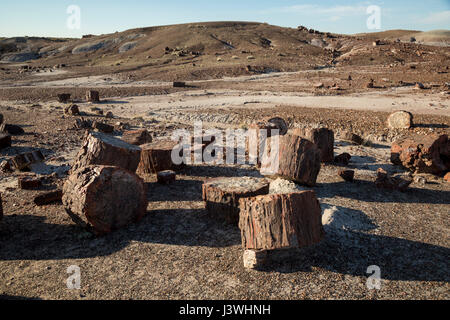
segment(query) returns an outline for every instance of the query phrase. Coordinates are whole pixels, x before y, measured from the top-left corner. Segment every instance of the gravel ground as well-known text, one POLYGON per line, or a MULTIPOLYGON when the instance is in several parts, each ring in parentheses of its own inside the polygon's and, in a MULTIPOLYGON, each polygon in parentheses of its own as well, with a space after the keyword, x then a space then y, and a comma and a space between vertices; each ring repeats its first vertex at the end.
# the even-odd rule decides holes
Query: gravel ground
MULTIPOLYGON (((389 164, 389 143, 381 142, 367 146, 353 146, 340 141, 336 141, 336 153, 350 152, 354 157, 349 167, 356 170, 356 183, 345 183, 337 176, 338 166, 324 164, 315 188, 323 209, 326 234, 325 241, 312 248, 275 252, 269 265, 260 270, 244 270, 239 228, 211 220, 205 211, 201 196, 201 184, 209 177, 232 176, 260 176, 251 166, 195 166, 186 168, 171 187, 158 185, 154 176, 147 176, 149 206, 147 215, 142 222, 102 238, 94 238, 74 225, 60 203, 38 208, 32 202, 33 196, 46 190, 60 187, 64 181, 64 174, 81 143, 83 130, 73 129, 74 117, 63 116, 62 109, 25 105, 10 100, 9 106, 0 108, 8 122, 23 126, 27 134, 13 137, 13 147, 1 151, 2 160, 18 153, 32 149, 41 149, 47 157, 47 173, 58 171, 62 176, 52 177, 39 191, 24 191, 17 188, 16 181, 18 174, 1 174, 0 181, 5 216, 0 225, 0 297, 54 299, 298 299, 449 299, 450 261, 449 217, 450 184, 435 176, 426 176, 428 183, 424 185, 413 184, 406 193, 379 190, 374 186, 375 172, 380 166, 392 173, 403 174, 403 170, 389 164), (68 266, 79 265, 81 273, 81 290, 67 290, 68 266), (381 272, 381 290, 367 289, 368 266, 379 265, 381 272)), ((341 113, 325 108, 319 112, 324 119, 333 119, 337 127, 362 119, 382 135, 384 128, 378 117, 370 117, 363 111, 341 113)), ((157 136, 186 125, 174 122, 149 123, 136 119, 117 118, 107 121, 113 124, 118 121, 128 122, 133 127, 146 126, 157 136)), ((317 110, 304 108, 296 124, 309 125, 309 119, 317 117, 317 110)), ((265 110, 258 114, 280 112, 284 116, 296 117, 295 109, 265 110)), ((417 123, 439 122, 433 116, 422 115, 417 123)), ((239 109, 235 113, 244 119, 248 118, 249 110, 239 109)), ((450 123, 445 116, 442 123, 450 123)))

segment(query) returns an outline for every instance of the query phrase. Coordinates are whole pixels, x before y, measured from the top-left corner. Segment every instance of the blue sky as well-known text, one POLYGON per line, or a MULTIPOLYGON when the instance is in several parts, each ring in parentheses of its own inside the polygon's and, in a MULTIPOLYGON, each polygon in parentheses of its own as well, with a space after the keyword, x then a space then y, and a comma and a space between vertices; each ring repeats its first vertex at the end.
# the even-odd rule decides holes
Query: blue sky
POLYGON ((340 33, 355 33, 377 31, 392 29, 408 29, 419 30, 450 29, 450 0, 431 0, 359 1, 327 0, 323 1, 305 0, 280 0, 276 1, 260 0, 175 0, 155 1, 133 0, 120 1, 116 0, 44 0, 36 1, 22 0, 20 1, 3 1, 0 13, 0 36, 6 37, 17 36, 42 36, 79 37, 84 34, 101 34, 141 27, 192 22, 217 21, 254 21, 289 27, 295 27, 302 25, 319 30, 340 33), (368 30, 366 22, 369 16, 366 11, 369 5, 378 5, 381 9, 381 30, 368 30), (81 12, 80 29, 68 29, 67 24, 68 17, 67 8, 71 5, 78 5, 81 12))

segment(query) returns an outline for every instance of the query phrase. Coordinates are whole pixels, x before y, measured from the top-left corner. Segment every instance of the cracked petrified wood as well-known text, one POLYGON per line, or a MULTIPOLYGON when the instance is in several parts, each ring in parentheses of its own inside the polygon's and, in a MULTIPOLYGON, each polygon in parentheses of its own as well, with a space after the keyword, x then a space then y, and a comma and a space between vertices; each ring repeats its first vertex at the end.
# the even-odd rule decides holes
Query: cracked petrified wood
POLYGON ((139 146, 142 148, 142 152, 139 165, 137 172, 140 174, 154 174, 158 172, 167 170, 178 171, 185 165, 183 164, 177 164, 173 163, 172 158, 172 152, 176 146, 177 147, 178 143, 170 140, 163 141, 159 141, 139 146))
POLYGON ((316 145, 310 141, 296 135, 287 134, 283 136, 278 136, 278 149, 275 144, 271 142, 272 138, 268 139, 266 145, 268 157, 263 163, 260 171, 262 175, 279 177, 309 186, 315 186, 319 172, 321 168, 321 155, 320 151, 316 145))
POLYGON ((273 194, 248 198, 244 198, 240 200, 240 219, 239 226, 241 230, 242 244, 243 248, 247 250, 270 250, 286 248, 299 248, 313 245, 321 241, 324 237, 324 231, 321 219, 321 207, 314 191, 310 190, 296 193, 286 194, 273 194))
POLYGON ((143 217, 146 212, 148 202, 146 192, 146 187, 142 179, 132 172, 118 167, 106 166, 90 166, 81 168, 71 174, 64 184, 62 201, 65 207, 66 211, 75 223, 98 235, 102 235, 124 227, 132 223, 137 222, 143 217))
POLYGON ((121 167, 135 173, 140 161, 141 148, 137 146, 131 145, 121 140, 105 134, 96 132, 93 132, 86 135, 81 148, 72 167, 72 172, 80 168, 90 165, 105 165, 121 167))
POLYGON ((202 189, 203 199, 206 203, 206 208, 210 216, 222 221, 232 224, 238 225, 239 221, 239 200, 242 198, 268 194, 270 184, 266 179, 253 177, 236 177, 228 178, 222 177, 207 180, 203 185, 202 189))
POLYGON ((298 135, 312 142, 317 145, 317 146, 321 152, 321 161, 325 163, 329 163, 334 161, 334 142, 335 140, 334 133, 332 130, 325 128, 295 128, 292 133, 295 135, 298 135))
POLYGON ((391 160, 393 164, 400 165, 408 169, 417 173, 423 173, 442 174, 450 170, 450 140, 446 134, 442 135, 433 134, 429 135, 411 135, 397 141, 392 144, 391 153, 391 160))

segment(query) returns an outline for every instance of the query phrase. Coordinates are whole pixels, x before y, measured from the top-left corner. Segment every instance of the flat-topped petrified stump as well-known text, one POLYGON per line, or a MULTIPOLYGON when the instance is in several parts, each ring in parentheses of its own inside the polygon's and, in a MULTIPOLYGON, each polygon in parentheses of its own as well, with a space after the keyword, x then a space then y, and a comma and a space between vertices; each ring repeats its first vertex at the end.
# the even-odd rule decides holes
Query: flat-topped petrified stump
POLYGON ((324 231, 321 219, 321 207, 314 191, 310 190, 287 194, 273 194, 240 199, 240 219, 239 226, 241 230, 242 242, 243 248, 247 250, 270 250, 286 248, 298 248, 310 246, 320 242, 324 237, 324 231))
POLYGON ((81 168, 71 174, 64 184, 62 200, 67 212, 74 222, 81 226, 98 235, 102 235, 121 228, 138 221, 143 217, 146 212, 148 202, 146 192, 146 187, 142 179, 132 172, 118 167, 106 166, 89 166, 84 168, 81 168))
POLYGON ((222 177, 207 180, 203 185, 202 191, 203 195, 203 199, 206 203, 206 208, 210 216, 225 222, 238 225, 239 221, 239 200, 242 198, 268 194, 270 183, 265 178, 245 177, 236 177, 228 178, 222 177))

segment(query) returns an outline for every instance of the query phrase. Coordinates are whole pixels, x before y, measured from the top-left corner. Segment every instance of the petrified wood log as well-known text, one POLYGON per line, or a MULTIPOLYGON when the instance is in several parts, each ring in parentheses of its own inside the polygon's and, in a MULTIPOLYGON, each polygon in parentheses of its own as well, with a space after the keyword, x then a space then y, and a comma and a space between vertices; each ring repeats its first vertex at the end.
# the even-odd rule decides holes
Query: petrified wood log
POLYGON ((114 126, 112 126, 108 124, 101 122, 94 121, 92 125, 92 128, 100 132, 105 133, 113 133, 114 131, 114 126))
POLYGON ((379 188, 381 188, 391 190, 397 190, 403 192, 405 192, 409 186, 410 186, 413 181, 412 179, 406 180, 399 177, 393 177, 389 175, 386 171, 381 168, 380 167, 377 171, 377 178, 375 182, 375 185, 379 188))
POLYGON ((246 145, 246 152, 253 161, 256 159, 256 163, 257 167, 261 167, 261 160, 265 150, 267 139, 273 136, 278 135, 285 135, 288 131, 288 126, 285 120, 276 116, 275 118, 266 118, 256 123, 251 124, 249 127, 250 135, 246 145), (256 131, 256 135, 254 132, 251 131, 256 131))
POLYGON ((274 194, 240 199, 240 219, 239 226, 241 230, 242 242, 243 248, 247 250, 269 250, 285 248, 299 248, 309 246, 320 242, 324 237, 324 231, 321 219, 321 207, 314 191, 310 190, 296 193, 286 194, 274 194))
POLYGON ((34 163, 40 162, 45 160, 45 158, 41 151, 38 150, 30 152, 20 154, 15 156, 9 160, 10 166, 12 169, 19 170, 29 169, 29 166, 34 163))
POLYGON ((92 102, 96 103, 100 102, 100 98, 99 93, 98 91, 90 90, 86 92, 86 99, 88 102, 92 102))
POLYGON ((149 131, 145 129, 141 129, 139 130, 135 130, 127 131, 123 133, 122 140, 130 144, 139 146, 144 144, 151 143, 152 141, 152 137, 149 131))
POLYGON ((66 94, 62 93, 64 94, 59 94, 57 95, 58 101, 62 103, 66 103, 70 101, 71 95, 72 94, 66 94))
POLYGON ((238 225, 239 221, 239 199, 247 197, 253 197, 259 195, 265 195, 269 193, 269 188, 270 184, 266 179, 251 177, 238 177, 226 178, 222 177, 207 180, 202 186, 203 199, 206 203, 206 209, 211 216, 225 222, 238 225))
POLYGON ((72 173, 79 168, 91 165, 107 165, 121 167, 135 173, 140 160, 141 151, 140 147, 129 144, 121 140, 102 133, 93 132, 86 135, 81 148, 72 167, 72 173))
POLYGON ((400 165, 408 169, 417 173, 423 173, 442 174, 450 170, 450 140, 446 134, 442 135, 432 134, 430 135, 411 135, 403 139, 397 141, 392 144, 391 153, 391 160, 393 164, 400 165))
POLYGON ((334 142, 335 140, 333 131, 326 128, 314 128, 316 129, 308 128, 297 128, 293 130, 293 135, 298 135, 312 142, 317 145, 317 146, 321 152, 321 161, 327 163, 333 162, 334 158, 334 142))
POLYGON ((260 171, 262 175, 279 177, 309 186, 315 186, 319 172, 321 168, 321 155, 320 151, 316 145, 310 141, 302 138, 300 136, 287 134, 289 135, 279 136, 278 151, 274 146, 272 142, 272 138, 267 140, 266 146, 268 156, 265 160, 260 171))
POLYGON ((72 173, 64 184, 62 201, 65 207, 66 211, 75 223, 98 235, 103 235, 126 226, 132 223, 137 222, 143 217, 146 211, 148 202, 146 192, 146 187, 142 179, 132 172, 118 167, 106 166, 89 166, 80 169, 72 173))
POLYGON ((165 141, 159 141, 147 144, 141 146, 142 152, 139 165, 137 171, 140 174, 150 174, 168 170, 179 171, 183 166, 183 164, 177 165, 173 163, 172 158, 172 150, 179 144, 170 140, 165 141))

